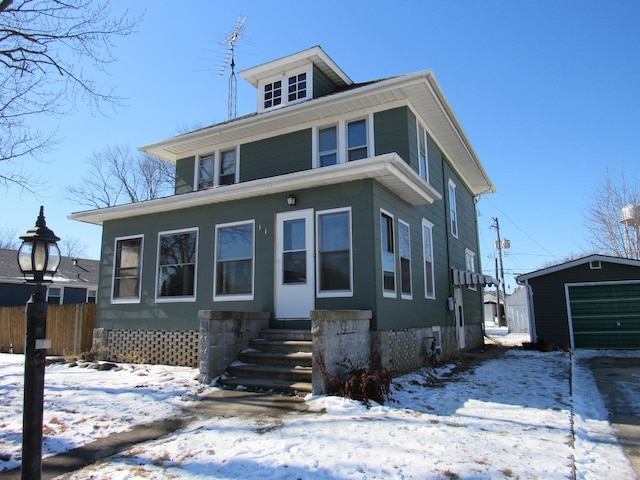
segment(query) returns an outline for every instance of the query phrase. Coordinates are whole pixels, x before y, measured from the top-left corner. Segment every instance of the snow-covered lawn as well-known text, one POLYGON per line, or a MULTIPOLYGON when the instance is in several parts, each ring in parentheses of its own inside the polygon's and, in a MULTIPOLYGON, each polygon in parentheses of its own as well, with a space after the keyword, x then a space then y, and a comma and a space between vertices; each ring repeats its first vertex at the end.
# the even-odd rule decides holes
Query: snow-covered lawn
MULTIPOLYGON (((389 404, 368 409, 359 403, 335 397, 307 396, 309 413, 292 413, 276 418, 215 418, 194 420, 186 428, 75 473, 70 479, 258 478, 263 479, 373 479, 392 478, 439 479, 530 478, 563 479, 582 479, 632 479, 636 477, 608 422, 604 403, 584 362, 592 352, 573 354, 528 352, 512 349, 502 356, 450 376, 452 366, 424 370, 395 379, 389 404)), ((53 364, 46 369, 44 428, 44 454, 64 451, 128 428, 134 424, 177 415, 198 397, 215 390, 196 383, 196 370, 189 368, 124 364, 120 370, 107 371, 53 364)), ((23 371, 22 356, 2 354, 0 360, 0 470, 19 466, 23 371)), ((640 353, 605 352, 611 355, 636 355, 640 353)))

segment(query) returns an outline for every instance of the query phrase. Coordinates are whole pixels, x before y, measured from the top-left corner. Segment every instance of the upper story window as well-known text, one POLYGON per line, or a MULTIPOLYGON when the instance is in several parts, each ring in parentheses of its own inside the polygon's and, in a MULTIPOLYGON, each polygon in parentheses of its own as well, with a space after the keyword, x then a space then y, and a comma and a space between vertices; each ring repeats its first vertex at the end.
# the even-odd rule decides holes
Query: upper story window
POLYGON ((289 73, 277 79, 271 78, 266 80, 262 87, 262 101, 259 105, 261 110, 266 110, 295 103, 309 98, 311 74, 311 69, 301 72, 299 71, 294 74, 289 73))
POLYGON ((199 190, 210 188, 215 186, 230 185, 237 183, 237 173, 238 169, 237 164, 238 155, 237 148, 233 148, 226 150, 220 150, 215 152, 198 158, 198 163, 196 184, 199 190))
POLYGON ((179 231, 163 232, 159 233, 158 252, 158 266, 156 300, 187 301, 195 301, 195 295, 197 243, 198 233, 197 229, 179 231))
MULTIPOLYGON (((472 272, 476 272, 475 259, 475 252, 472 251, 468 249, 465 249, 465 266, 466 270, 472 272)), ((473 286, 468 287, 473 290, 476 290, 476 285, 471 285, 473 286)))
POLYGON ((418 122, 418 136, 419 174, 425 181, 429 182, 428 167, 428 162, 427 139, 427 133, 424 127, 418 122))
POLYGON ((454 237, 458 238, 458 229, 457 212, 456 191, 456 187, 455 183, 450 179, 448 184, 449 198, 450 224, 451 233, 454 237))
POLYGON ((349 121, 341 120, 332 125, 321 126, 313 129, 313 142, 314 146, 313 161, 314 168, 328 166, 366 158, 374 151, 371 140, 373 136, 373 117, 370 115, 366 117, 349 121))
POLYGON ((140 301, 143 236, 135 236, 137 237, 116 238, 112 291, 112 303, 135 303, 140 301))

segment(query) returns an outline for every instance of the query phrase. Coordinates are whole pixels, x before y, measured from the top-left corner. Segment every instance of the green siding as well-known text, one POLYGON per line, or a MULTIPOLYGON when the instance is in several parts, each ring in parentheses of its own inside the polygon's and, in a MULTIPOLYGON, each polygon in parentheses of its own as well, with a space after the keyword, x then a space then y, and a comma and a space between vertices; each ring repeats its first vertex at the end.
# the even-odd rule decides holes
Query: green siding
POLYGON ((240 181, 243 182, 311 169, 312 165, 312 137, 311 128, 283 135, 241 145, 240 162, 240 181))
POLYGON ((627 348, 640 348, 640 283, 610 283, 601 285, 568 286, 570 302, 571 316, 575 348, 608 348, 612 349, 627 348))
POLYGON ((375 154, 378 155, 395 152, 408 163, 417 171, 417 158, 412 165, 411 158, 411 146, 413 146, 415 153, 416 129, 415 116, 411 113, 407 107, 399 107, 374 114, 374 132, 375 154))
POLYGON ((338 89, 336 85, 316 66, 314 64, 313 71, 313 98, 317 98, 336 92, 338 89))
POLYGON ((176 162, 176 168, 175 191, 176 194, 181 194, 193 191, 195 189, 194 185, 195 173, 195 157, 188 157, 190 158, 181 159, 176 162))

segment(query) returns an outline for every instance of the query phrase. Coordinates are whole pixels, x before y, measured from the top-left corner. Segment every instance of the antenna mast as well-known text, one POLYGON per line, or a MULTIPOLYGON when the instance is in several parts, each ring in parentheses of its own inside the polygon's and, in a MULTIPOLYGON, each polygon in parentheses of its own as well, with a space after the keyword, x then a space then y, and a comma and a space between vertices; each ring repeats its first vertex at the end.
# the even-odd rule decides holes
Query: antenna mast
POLYGON ((235 118, 237 114, 236 104, 237 92, 237 81, 235 73, 235 61, 234 57, 236 41, 240 38, 240 33, 247 18, 245 15, 238 18, 234 32, 219 44, 222 45, 228 44, 228 49, 222 68, 221 66, 220 75, 223 75, 230 58, 230 61, 231 72, 229 80, 228 105, 228 120, 235 118))

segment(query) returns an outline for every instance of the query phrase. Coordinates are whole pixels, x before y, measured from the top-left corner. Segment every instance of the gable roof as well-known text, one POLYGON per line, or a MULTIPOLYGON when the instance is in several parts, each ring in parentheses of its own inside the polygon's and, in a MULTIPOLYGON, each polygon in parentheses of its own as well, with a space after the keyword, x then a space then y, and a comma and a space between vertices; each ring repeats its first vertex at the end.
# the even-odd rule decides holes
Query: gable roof
MULTIPOLYGON (((531 272, 516 277, 516 281, 520 283, 523 281, 557 272, 595 261, 631 266, 640 268, 640 260, 596 254, 592 254, 587 256, 531 272)), ((640 271, 638 273, 640 276, 640 271)))
MULTIPOLYGON (((72 257, 62 256, 60 266, 53 279, 54 283, 67 283, 71 286, 97 286, 99 277, 99 260, 84 259, 72 257)), ((17 250, 7 249, 0 249, 0 283, 24 283, 24 277, 19 268, 17 261, 17 250)))
MULTIPOLYGON (((210 153, 221 145, 239 144, 271 137, 319 124, 330 119, 369 109, 409 106, 426 122, 427 130, 473 195, 496 192, 495 188, 479 159, 431 70, 417 72, 359 84, 347 84, 342 90, 322 97, 272 110, 248 115, 155 143, 141 147, 140 150, 173 163, 180 159, 210 153)), ((256 67, 257 71, 271 71, 271 62, 260 67, 256 67)), ((321 55, 320 47, 314 47, 313 51, 321 55)), ((309 50, 300 53, 309 58, 309 50)), ((289 61, 296 55, 281 59, 289 61)))

